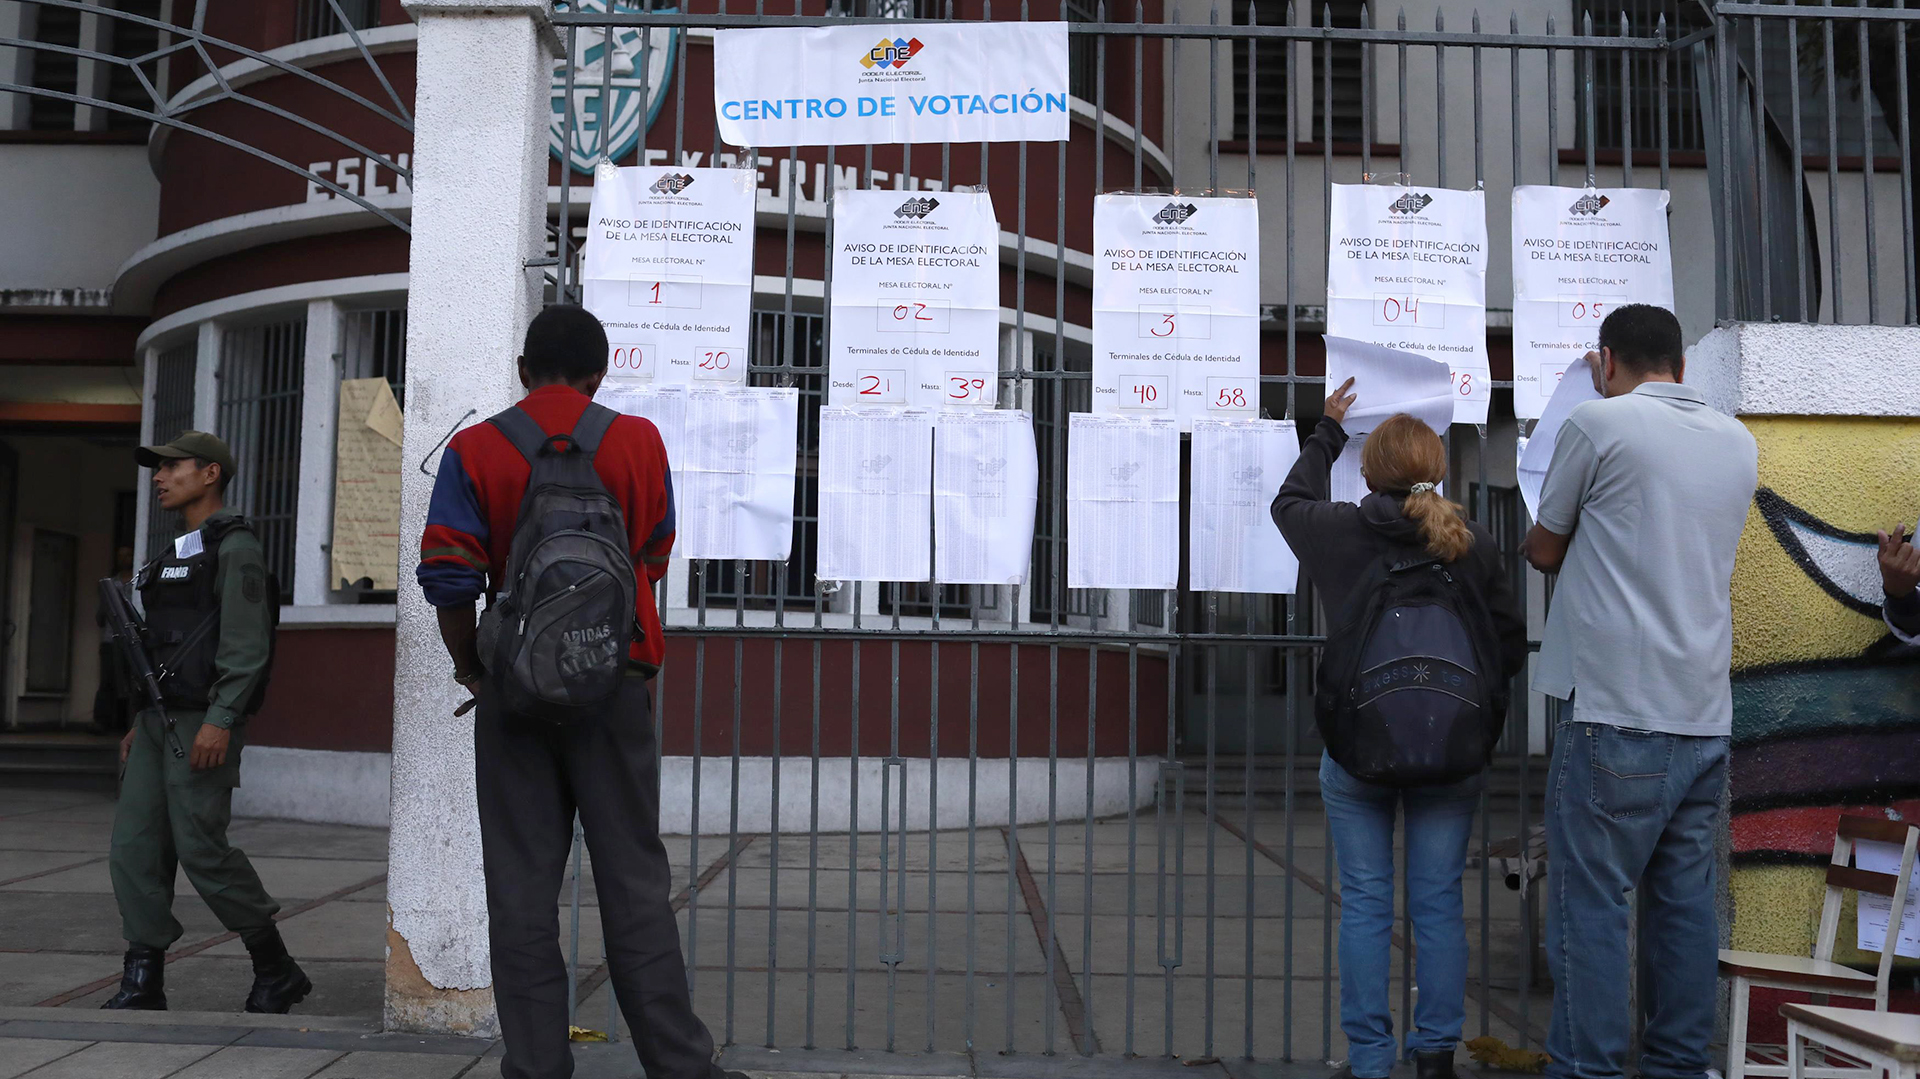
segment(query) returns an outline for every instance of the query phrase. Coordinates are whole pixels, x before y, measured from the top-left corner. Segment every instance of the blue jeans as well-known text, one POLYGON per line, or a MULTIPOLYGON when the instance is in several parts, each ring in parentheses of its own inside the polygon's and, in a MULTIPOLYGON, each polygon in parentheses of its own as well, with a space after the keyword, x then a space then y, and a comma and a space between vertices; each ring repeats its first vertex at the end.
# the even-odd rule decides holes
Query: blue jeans
POLYGON ((1639 1073, 1646 1079, 1701 1079, 1707 1068, 1716 1015, 1718 928, 1715 901, 1715 846, 1727 777, 1729 738, 1672 735, 1573 721, 1562 726, 1552 753, 1546 816, 1548 851, 1547 958, 1555 986, 1546 1071, 1557 1079, 1614 1079, 1624 1073, 1630 1038, 1628 947, 1631 889, 1639 892, 1642 1005, 1646 1019, 1639 1073))
POLYGON ((1453 1050, 1462 1033, 1468 952, 1464 923, 1462 880, 1466 851, 1482 783, 1480 776, 1448 786, 1401 789, 1363 783, 1323 753, 1319 782, 1338 865, 1341 902, 1339 949, 1341 1024, 1349 1044, 1349 1067, 1359 1079, 1387 1077, 1398 1055, 1390 1007, 1391 942, 1395 902, 1394 816, 1397 805, 1404 805, 1410 918, 1413 922, 1418 995, 1405 1052, 1453 1050))

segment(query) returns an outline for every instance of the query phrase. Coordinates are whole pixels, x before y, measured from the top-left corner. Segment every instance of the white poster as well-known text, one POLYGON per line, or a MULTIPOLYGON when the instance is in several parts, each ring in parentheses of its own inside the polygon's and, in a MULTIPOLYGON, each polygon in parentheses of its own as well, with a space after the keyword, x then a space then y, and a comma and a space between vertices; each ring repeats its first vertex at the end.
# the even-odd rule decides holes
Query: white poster
POLYGON ((1260 338, 1258 208, 1254 199, 1242 198, 1105 194, 1094 199, 1093 411, 1097 413, 1174 418, 1187 431, 1196 418, 1253 418, 1259 415, 1260 338))
MULTIPOLYGON (((1884 949, 1892 912, 1892 898, 1863 892, 1858 894, 1857 947, 1860 951, 1878 953, 1884 949)), ((1906 957, 1920 957, 1920 864, 1916 864, 1909 882, 1895 954, 1906 957)), ((1855 866, 1860 869, 1891 875, 1898 875, 1904 849, 1899 845, 1874 841, 1856 841, 1854 849, 1855 866)))
POLYGON ((1192 495, 1189 522, 1189 588, 1195 591, 1289 594, 1294 593, 1300 565, 1272 519, 1271 505, 1300 451, 1293 421, 1255 421, 1197 420, 1192 427, 1192 495))
POLYGON ((998 410, 969 412, 945 411, 936 419, 934 449, 935 580, 944 583, 1026 584, 1031 557, 1037 504, 1038 462, 1031 417, 1024 411, 998 410))
POLYGON ((1673 309, 1674 299, 1667 213, 1670 193, 1655 188, 1592 189, 1523 185, 1512 190, 1514 410, 1519 418, 1540 418, 1563 373, 1597 345, 1599 326, 1609 312, 1621 304, 1642 303, 1673 309))
POLYGON ((696 387, 685 395, 684 449, 673 471, 678 536, 674 553, 686 558, 747 559, 785 562, 791 556, 797 449, 798 389, 771 387, 696 387))
POLYGON ((1002 141, 1065 141, 1069 132, 1068 33, 1065 22, 888 22, 882 25, 717 30, 714 42, 714 100, 721 139, 733 146, 799 146, 1002 141))
POLYGON ((1068 588, 1132 588, 1162 590, 1177 587, 1179 563, 1179 481, 1180 429, 1172 419, 1071 414, 1068 449, 1068 588))
POLYGON ((881 190, 846 190, 834 195, 829 405, 902 405, 920 408, 993 408, 998 398, 999 232, 990 197, 984 192, 907 193, 881 190))
POLYGON ((1573 409, 1584 402, 1602 399, 1594 385, 1590 367, 1583 363, 1572 369, 1571 376, 1560 379, 1530 437, 1518 440, 1517 482, 1530 517, 1536 517, 1546 475, 1556 447, 1558 434, 1573 409))
POLYGON ((1437 358, 1450 366, 1454 396, 1453 423, 1485 423, 1491 391, 1486 336, 1485 285, 1488 252, 1483 191, 1336 184, 1332 185, 1327 333, 1437 358))
POLYGON ((1329 336, 1325 337, 1328 393, 1353 376, 1355 400, 1341 425, 1350 437, 1330 472, 1330 500, 1357 503, 1369 492, 1359 468, 1367 436, 1383 421, 1399 413, 1412 414, 1444 437, 1457 407, 1448 364, 1427 356, 1392 349, 1362 341, 1329 336))
POLYGON ((608 382, 616 387, 643 384, 742 384, 746 378, 754 243, 755 175, 751 170, 645 166, 620 168, 602 167, 596 172, 581 270, 585 306, 604 323, 610 348, 608 382))
POLYGON ((828 406, 820 410, 820 488, 817 579, 825 581, 927 581, 930 577, 932 468, 931 463, 932 415, 923 411, 897 408, 849 408, 828 406))

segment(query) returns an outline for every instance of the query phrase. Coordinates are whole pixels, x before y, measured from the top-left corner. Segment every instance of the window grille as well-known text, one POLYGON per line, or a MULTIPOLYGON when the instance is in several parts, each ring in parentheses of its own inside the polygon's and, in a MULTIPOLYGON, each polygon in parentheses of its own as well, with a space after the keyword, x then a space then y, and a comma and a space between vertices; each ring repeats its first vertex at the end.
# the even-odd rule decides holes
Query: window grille
MULTIPOLYGON (((102 17, 102 23, 108 42, 107 50, 114 56, 129 59, 153 53, 159 46, 159 28, 150 25, 113 17, 102 17)), ((143 110, 155 108, 154 100, 129 65, 108 64, 106 98, 113 103, 143 110)), ((156 20, 161 18, 161 0, 116 0, 115 8, 126 13, 156 20)), ((144 130, 150 122, 132 114, 108 110, 105 114, 106 129, 113 131, 129 131, 144 130)), ((144 72, 159 86, 161 63, 150 63, 144 72)))
MULTIPOLYGON (((1296 137, 1289 127, 1289 111, 1292 89, 1287 82, 1287 41, 1263 38, 1254 44, 1243 38, 1233 40, 1234 116, 1233 135, 1244 140, 1257 133, 1264 141, 1274 141, 1296 137), (1258 61, 1253 88, 1247 85, 1251 54, 1258 61), (1257 132, 1252 121, 1257 118, 1257 132)), ((1246 26, 1250 16, 1257 16, 1262 26, 1284 24, 1287 18, 1288 0, 1234 0, 1233 23, 1246 26)), ((1317 134, 1307 133, 1305 138, 1314 138, 1317 134)))
POLYGON ((229 328, 224 335, 218 380, 218 428, 235 457, 235 477, 227 493, 227 504, 246 514, 264 546, 268 569, 278 578, 282 603, 290 602, 295 570, 294 543, 299 480, 306 321, 302 318, 229 328))
MULTIPOLYGON (((151 439, 157 444, 169 441, 193 426, 197 346, 193 339, 157 354, 152 405, 151 439)), ((161 509, 151 487, 146 495, 149 501, 146 560, 156 557, 181 529, 179 513, 161 509)))
POLYGON ((381 377, 389 382, 397 402, 404 406, 406 351, 406 310, 402 307, 350 310, 345 312, 342 327, 342 380, 381 377))
MULTIPOLYGON (((1032 380, 1033 417, 1039 468, 1038 497, 1030 581, 1031 617, 1036 621, 1051 621, 1053 617, 1091 619, 1107 615, 1106 590, 1065 588, 1065 579, 1056 578, 1056 570, 1065 573, 1067 517, 1065 481, 1069 414, 1091 411, 1091 380, 1039 378, 1032 380), (1056 401, 1060 408, 1059 422, 1055 422, 1056 401)), ((1034 371, 1041 372, 1055 370, 1053 339, 1036 337, 1033 352, 1034 371)), ((1091 354, 1084 350, 1069 349, 1064 370, 1091 371, 1091 354)))
MULTIPOLYGON (((348 27, 343 25, 330 0, 300 0, 296 13, 295 41, 303 41, 345 32, 348 27)), ((353 29, 362 30, 380 25, 379 0, 338 0, 339 9, 353 29)))
MULTIPOLYGON (((21 49, 31 67, 30 84, 39 88, 69 94, 79 94, 77 55, 45 49, 21 49)), ((31 38, 39 43, 79 48, 82 14, 79 10, 26 4, 28 16, 34 19, 31 38)), ((28 127, 33 131, 72 131, 76 122, 76 107, 74 102, 38 95, 29 95, 28 127)))

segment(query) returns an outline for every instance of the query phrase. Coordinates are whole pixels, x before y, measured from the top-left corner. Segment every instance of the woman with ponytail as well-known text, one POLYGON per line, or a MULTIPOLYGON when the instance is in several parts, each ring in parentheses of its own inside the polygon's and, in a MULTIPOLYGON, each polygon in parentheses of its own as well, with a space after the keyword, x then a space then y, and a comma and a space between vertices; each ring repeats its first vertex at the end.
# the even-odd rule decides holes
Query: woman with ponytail
MULTIPOLYGON (((1467 952, 1462 895, 1464 860, 1482 782, 1481 775, 1438 786, 1388 786, 1362 781, 1323 752, 1319 783, 1339 868, 1342 905, 1339 948, 1342 1028, 1349 1043, 1348 1061, 1334 1079, 1383 1079, 1401 1055, 1389 1007, 1390 947, 1395 905, 1394 823, 1397 809, 1404 815, 1409 914, 1414 927, 1418 995, 1403 1051, 1416 1062, 1417 1079, 1454 1079, 1453 1057, 1464 1023, 1467 952)), ((1509 682, 1526 660, 1526 627, 1493 537, 1439 492, 1448 467, 1441 438, 1421 420, 1400 413, 1371 431, 1361 451, 1362 473, 1371 492, 1358 504, 1330 501, 1330 469, 1349 439, 1341 424, 1356 396, 1350 379, 1326 400, 1325 412, 1272 505, 1272 515, 1329 615, 1339 618, 1360 591, 1374 585, 1382 560, 1439 560, 1460 588, 1478 598, 1497 641, 1497 677, 1509 682)))

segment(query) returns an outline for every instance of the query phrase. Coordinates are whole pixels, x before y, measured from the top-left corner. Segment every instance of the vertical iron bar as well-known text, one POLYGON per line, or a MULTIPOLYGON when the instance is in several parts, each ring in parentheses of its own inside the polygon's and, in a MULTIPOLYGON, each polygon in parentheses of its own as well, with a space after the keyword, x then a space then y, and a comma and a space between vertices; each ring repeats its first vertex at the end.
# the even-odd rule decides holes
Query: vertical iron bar
MULTIPOLYGON (((1899 114, 1900 178, 1903 243, 1903 278, 1905 286, 1905 305, 1903 321, 1912 325, 1920 315, 1920 283, 1916 282, 1916 254, 1914 234, 1913 189, 1911 166, 1909 83, 1905 75, 1907 71, 1907 30, 1910 22, 1903 19, 1893 23, 1892 30, 1895 36, 1894 69, 1901 75, 1896 80, 1898 90, 1897 109, 1899 114)), ((1905 9, 1906 0, 1894 0, 1895 9, 1905 9)))
MULTIPOLYGON (((1548 183, 1555 186, 1559 185, 1559 171, 1560 149, 1558 107, 1559 102, 1558 61, 1559 47, 1550 45, 1546 51, 1547 148, 1548 183)), ((1546 20, 1546 34, 1550 37, 1555 35, 1555 22, 1551 13, 1546 20)), ((1522 115, 1516 110, 1515 117, 1522 115)), ((1515 18, 1517 31, 1517 14, 1515 18)))
POLYGON ((1797 19, 1783 19, 1788 39, 1788 69, 1791 157, 1795 176, 1793 194, 1795 221, 1795 274, 1798 302, 1797 320, 1804 323, 1813 321, 1816 316, 1810 309, 1811 302, 1809 282, 1810 270, 1807 236, 1801 78, 1797 19))
POLYGON ((1837 325, 1843 322, 1840 223, 1838 201, 1839 173, 1837 101, 1834 36, 1834 19, 1822 19, 1824 60, 1827 146, 1828 244, 1832 298, 1830 304, 1831 321, 1837 325))
MULTIPOLYGON (((1875 141, 1872 123, 1874 101, 1871 91, 1871 61, 1869 47, 1868 21, 1863 18, 1856 21, 1859 60, 1861 149, 1862 169, 1861 178, 1866 264, 1867 321, 1869 325, 1878 323, 1878 297, 1874 183, 1875 167, 1875 141)), ((1904 83, 1906 74, 1901 72, 1898 81, 1904 83)), ((1861 8, 1867 7, 1867 0, 1859 0, 1861 8)), ((1764 203, 1760 211, 1765 216, 1764 203)), ((1763 136, 1756 133, 1756 141, 1763 136)))
POLYGON ((1754 125, 1756 162, 1755 171, 1759 228, 1759 269, 1761 284, 1761 317, 1763 321, 1773 322, 1773 306, 1771 262, 1771 218, 1769 198, 1769 171, 1766 161, 1767 128, 1764 72, 1765 64, 1762 36, 1763 20, 1756 18, 1751 21, 1754 54, 1752 76, 1753 84, 1752 120, 1754 125))
MULTIPOLYGON (((1620 136, 1622 160, 1621 187, 1632 187, 1634 161, 1632 83, 1632 68, 1633 52, 1623 49, 1620 53, 1619 68, 1620 86, 1620 136)), ((1620 37, 1631 37, 1631 28, 1627 15, 1623 10, 1620 20, 1620 37)))

